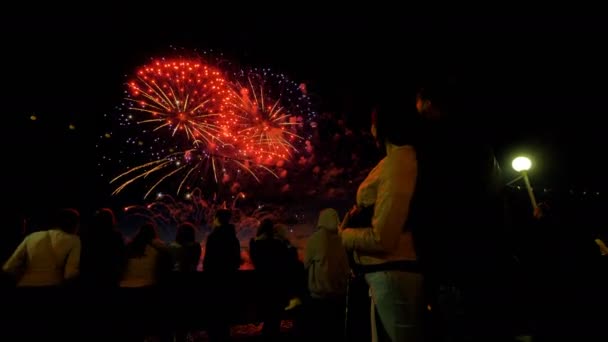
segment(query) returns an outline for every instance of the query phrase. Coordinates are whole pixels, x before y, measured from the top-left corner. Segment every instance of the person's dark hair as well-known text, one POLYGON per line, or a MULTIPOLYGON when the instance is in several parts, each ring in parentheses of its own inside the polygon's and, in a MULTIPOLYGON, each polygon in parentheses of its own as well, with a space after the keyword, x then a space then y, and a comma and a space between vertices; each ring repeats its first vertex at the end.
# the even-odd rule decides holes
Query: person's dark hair
POLYGON ((51 218, 50 223, 52 227, 56 227, 62 230, 67 233, 74 234, 77 232, 80 221, 80 216, 79 212, 75 209, 71 208, 65 208, 57 211, 51 218))
POLYGON ((469 99, 470 93, 469 87, 465 85, 463 81, 459 76, 449 76, 435 77, 424 81, 419 84, 416 91, 416 97, 421 99, 430 101, 433 107, 440 112, 441 120, 447 119, 451 120, 456 117, 459 121, 463 119, 462 115, 465 114, 469 115, 471 111, 476 107, 470 103, 473 99, 469 99), (472 105, 467 105, 468 102, 472 105))
POLYGON ((232 214, 231 210, 227 209, 218 209, 215 214, 216 219, 217 218, 221 225, 225 225, 229 224, 232 214))
POLYGON ((274 224, 272 220, 268 218, 262 220, 257 230, 256 236, 260 236, 264 235, 273 236, 274 234, 274 224))
POLYGON ((184 222, 178 227, 175 240, 176 240, 176 242, 182 245, 195 242, 195 234, 196 230, 194 225, 192 223, 188 222, 184 222))
POLYGON ((112 210, 108 208, 101 208, 94 213, 92 222, 91 223, 91 231, 99 233, 100 232, 107 232, 113 230, 116 224, 115 216, 112 210))
POLYGON ((127 246, 128 257, 139 257, 144 255, 146 246, 158 237, 156 227, 153 223, 148 222, 143 224, 140 228, 136 234, 127 246))
POLYGON ((416 143, 419 132, 420 121, 416 112, 415 101, 415 95, 409 94, 404 90, 402 95, 391 91, 381 95, 376 102, 372 110, 372 124, 376 126, 377 141, 382 146, 386 141, 396 146, 413 145, 416 143))
POLYGON ((493 90, 489 87, 480 89, 475 87, 475 80, 469 79, 461 75, 447 75, 449 76, 437 77, 420 83, 417 89, 417 98, 430 101, 432 108, 431 113, 423 113, 419 115, 425 129, 425 140, 430 141, 434 139, 429 136, 441 139, 471 145, 478 145, 490 144, 495 139, 496 125, 491 121, 493 117, 482 99, 491 95, 493 90), (428 134, 430 130, 439 135, 428 134))

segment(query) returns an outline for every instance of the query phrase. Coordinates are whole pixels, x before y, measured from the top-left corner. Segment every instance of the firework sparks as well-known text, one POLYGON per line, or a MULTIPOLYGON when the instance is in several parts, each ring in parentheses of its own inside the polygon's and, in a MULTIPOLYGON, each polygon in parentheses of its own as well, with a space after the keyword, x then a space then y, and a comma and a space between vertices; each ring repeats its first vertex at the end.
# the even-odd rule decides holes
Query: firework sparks
POLYGON ((179 183, 176 193, 181 193, 189 182, 198 179, 204 182, 207 178, 211 178, 217 183, 228 181, 232 179, 228 170, 236 169, 245 171, 258 181, 260 180, 256 175, 256 170, 263 170, 271 174, 276 178, 280 177, 273 170, 263 165, 252 165, 248 160, 240 160, 224 155, 211 154, 200 147, 201 145, 195 143, 195 147, 181 152, 173 153, 161 159, 145 163, 130 169, 120 174, 110 181, 111 184, 123 179, 123 183, 114 190, 113 196, 119 193, 135 181, 158 175, 158 179, 147 191, 144 196, 144 200, 162 183, 172 177, 179 179, 179 183))
POLYGON ((156 61, 140 69, 135 80, 129 82, 130 95, 127 99, 131 104, 131 111, 145 114, 145 118, 137 123, 156 123, 154 131, 166 128, 170 129, 172 136, 182 130, 188 138, 194 141, 221 141, 226 129, 220 123, 223 110, 223 101, 227 91, 225 86, 226 82, 219 71, 197 60, 176 60, 174 61, 156 61))
MULTIPOLYGON (((177 194, 206 183, 222 184, 231 189, 231 184, 241 184, 245 175, 262 183, 261 174, 268 174, 276 178, 286 178, 287 172, 284 168, 294 155, 307 151, 306 143, 310 144, 310 133, 307 121, 313 122, 315 113, 310 110, 310 101, 299 85, 289 81, 284 76, 265 70, 236 73, 227 78, 217 69, 199 59, 161 59, 144 66, 137 71, 135 76, 128 84, 127 97, 118 121, 126 139, 119 147, 119 153, 115 158, 122 167, 127 169, 112 179, 110 184, 118 184, 112 195, 116 195, 132 184, 143 181, 151 185, 146 187, 144 198, 148 197, 164 183, 171 183, 177 194)), ((121 135, 107 131, 99 138, 110 143, 121 135)), ((110 161, 111 157, 102 156, 103 160, 110 161)))
POLYGON ((254 72, 241 72, 241 80, 234 83, 229 103, 234 115, 238 117, 239 126, 236 133, 240 138, 241 153, 248 158, 253 158, 257 163, 274 164, 279 160, 289 160, 299 149, 295 146, 306 139, 300 133, 303 129, 308 101, 307 96, 301 92, 298 85, 290 82, 281 75, 271 73, 264 70, 260 73, 254 72))

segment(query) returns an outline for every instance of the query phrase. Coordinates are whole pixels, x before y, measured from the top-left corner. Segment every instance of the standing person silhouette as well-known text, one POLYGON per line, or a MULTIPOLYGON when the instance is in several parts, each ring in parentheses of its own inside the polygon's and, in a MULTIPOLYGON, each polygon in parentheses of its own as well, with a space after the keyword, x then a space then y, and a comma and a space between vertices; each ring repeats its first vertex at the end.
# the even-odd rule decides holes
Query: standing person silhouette
POLYGON ((420 131, 416 147, 418 164, 418 179, 416 183, 416 193, 412 202, 410 219, 419 263, 425 275, 425 290, 431 302, 433 333, 441 332, 434 338, 473 341, 502 341, 511 339, 509 275, 510 254, 505 226, 505 212, 504 183, 501 171, 488 140, 488 127, 481 122, 487 114, 477 115, 476 111, 482 108, 472 92, 458 78, 443 76, 435 79, 418 89, 416 97, 416 109, 421 120, 420 131))
POLYGON ((211 320, 209 328, 209 336, 211 341, 228 341, 230 338, 230 323, 231 313, 234 307, 231 299, 234 297, 232 292, 236 290, 236 278, 237 272, 241 264, 240 247, 240 243, 236 235, 235 228, 230 222, 233 213, 228 209, 219 209, 215 214, 213 225, 213 230, 207 239, 203 264, 203 270, 207 274, 213 295, 211 303, 212 307, 211 320))

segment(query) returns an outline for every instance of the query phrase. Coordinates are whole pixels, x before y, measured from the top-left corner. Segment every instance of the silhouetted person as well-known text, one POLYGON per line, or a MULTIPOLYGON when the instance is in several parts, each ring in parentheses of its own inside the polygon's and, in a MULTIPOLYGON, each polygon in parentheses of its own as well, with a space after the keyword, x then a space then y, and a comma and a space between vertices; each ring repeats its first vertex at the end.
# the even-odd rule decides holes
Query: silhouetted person
POLYGON ((308 277, 308 288, 310 296, 306 317, 306 332, 309 339, 324 339, 330 341, 340 341, 344 339, 344 329, 345 299, 347 283, 350 272, 346 253, 338 233, 338 227, 340 223, 338 213, 332 208, 322 210, 319 215, 317 226, 318 230, 310 236, 307 242, 304 259, 304 264, 308 277))
POLYGON ((167 271, 167 260, 168 252, 166 246, 158 237, 155 224, 150 223, 144 223, 131 241, 127 244, 126 249, 127 262, 124 274, 120 284, 121 287, 150 287, 158 284, 167 271))
POLYGON ((255 237, 250 240, 250 254, 258 279, 258 285, 260 288, 259 301, 260 314, 263 321, 263 326, 262 333, 265 339, 270 340, 278 337, 280 330, 281 319, 284 309, 288 302, 289 287, 289 278, 286 273, 290 265, 290 252, 287 246, 282 239, 276 236, 273 220, 265 219, 260 223, 255 237))
POLYGON ((472 93, 464 85, 447 78, 432 81, 418 90, 416 101, 416 107, 421 123, 416 143, 418 170, 415 193, 410 210, 410 219, 417 255, 425 276, 427 295, 432 298, 432 312, 436 319, 432 331, 439 332, 447 336, 435 336, 440 339, 494 341, 510 338, 509 315, 509 280, 508 267, 509 253, 505 231, 503 181, 499 167, 491 148, 479 127, 483 117, 471 112, 478 109, 472 93))
POLYGON ((285 310, 288 311, 296 309, 302 304, 302 300, 307 296, 306 279, 306 275, 304 271, 304 263, 300 260, 297 247, 293 245, 289 239, 288 234, 289 229, 287 225, 283 224, 275 224, 274 228, 276 237, 284 242, 288 252, 288 258, 286 261, 286 267, 287 267, 285 276, 289 279, 288 292, 289 301, 285 310))
POLYGON ((237 237, 234 225, 230 224, 231 212, 227 209, 221 209, 216 212, 213 224, 213 229, 207 239, 203 264, 204 271, 220 272, 220 273, 237 271, 241 264, 240 247, 240 243, 237 237))
POLYGON ((124 240, 122 235, 116 228, 116 222, 114 214, 110 208, 103 208, 96 211, 88 228, 82 233, 81 274, 82 284, 87 287, 104 288, 118 287, 123 273, 126 261, 126 252, 124 240))
POLYGON ((593 211, 587 205, 570 200, 557 198, 540 207, 543 215, 536 215, 538 224, 531 228, 538 230, 537 263, 534 268, 538 285, 534 298, 538 306, 539 337, 551 340, 561 337, 583 341, 605 341, 606 335, 599 322, 605 322, 608 318, 608 313, 605 309, 608 304, 608 296, 606 290, 608 284, 601 254, 595 241, 593 232, 601 214, 593 211))
POLYGON ((162 301, 165 294, 160 292, 171 270, 171 259, 164 243, 159 239, 156 226, 153 222, 147 222, 142 225, 134 236, 128 243, 126 247, 127 261, 124 274, 120 283, 121 293, 124 297, 124 302, 130 304, 121 310, 122 320, 124 329, 135 334, 136 338, 143 338, 147 333, 164 331, 168 328, 168 324, 162 317, 162 301))
POLYGON ((211 341, 228 341, 230 338, 230 319, 234 305, 231 301, 234 296, 232 292, 236 290, 235 282, 236 280, 236 273, 241 265, 240 248, 240 243, 237 237, 234 225, 230 224, 231 215, 231 211, 227 209, 219 209, 215 215, 213 225, 213 230, 207 238, 203 268, 206 278, 211 286, 210 290, 211 306, 209 313, 210 322, 209 327, 209 336, 211 341))
POLYGON ((187 273, 196 272, 201 256, 201 246, 195 239, 196 233, 196 229, 193 224, 187 222, 180 225, 177 230, 175 241, 169 245, 169 250, 171 254, 173 263, 173 272, 182 272, 187 273))
POLYGON ((195 276, 201 255, 201 246, 196 240, 196 229, 194 225, 188 222, 184 222, 178 226, 175 239, 169 246, 169 251, 172 261, 172 299, 175 304, 173 310, 175 313, 173 318, 176 323, 176 328, 175 341, 186 341, 186 332, 192 329, 197 321, 200 321, 200 316, 192 314, 191 307, 195 298, 200 295, 200 288, 197 287, 198 283, 195 276))

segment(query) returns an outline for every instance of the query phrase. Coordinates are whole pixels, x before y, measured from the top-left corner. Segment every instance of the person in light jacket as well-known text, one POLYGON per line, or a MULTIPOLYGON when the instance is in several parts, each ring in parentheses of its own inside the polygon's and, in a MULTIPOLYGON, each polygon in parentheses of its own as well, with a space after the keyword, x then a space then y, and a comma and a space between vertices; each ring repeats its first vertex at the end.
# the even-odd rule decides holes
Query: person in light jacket
POLYGON ((3 271, 13 275, 17 279, 17 287, 55 287, 74 279, 79 275, 81 246, 80 238, 76 235, 80 224, 80 216, 78 211, 74 209, 61 209, 53 217, 50 230, 35 232, 27 236, 17 248, 13 254, 3 266, 3 271))
POLYGON ((345 310, 345 298, 348 278, 350 273, 346 252, 338 234, 339 216, 335 209, 330 208, 320 211, 317 226, 318 230, 310 236, 307 242, 304 259, 304 264, 308 277, 308 288, 310 296, 307 313, 307 321, 310 325, 306 330, 312 334, 318 333, 331 336, 309 336, 312 338, 327 338, 327 340, 338 341, 342 340, 343 326, 345 310))
POLYGON ((341 242, 348 250, 353 251, 355 262, 360 265, 370 289, 372 303, 371 320, 373 341, 423 341, 422 320, 424 311, 423 284, 423 277, 416 265, 417 258, 412 231, 407 227, 408 215, 416 183, 418 169, 415 142, 416 113, 414 107, 408 112, 407 106, 390 106, 391 102, 382 104, 372 114, 371 132, 380 148, 386 155, 359 186, 357 193, 357 205, 361 207, 369 207, 373 205, 373 214, 370 226, 366 228, 350 228, 349 223, 350 214, 346 215, 340 227, 341 242), (392 112, 398 109, 403 112, 392 112))

